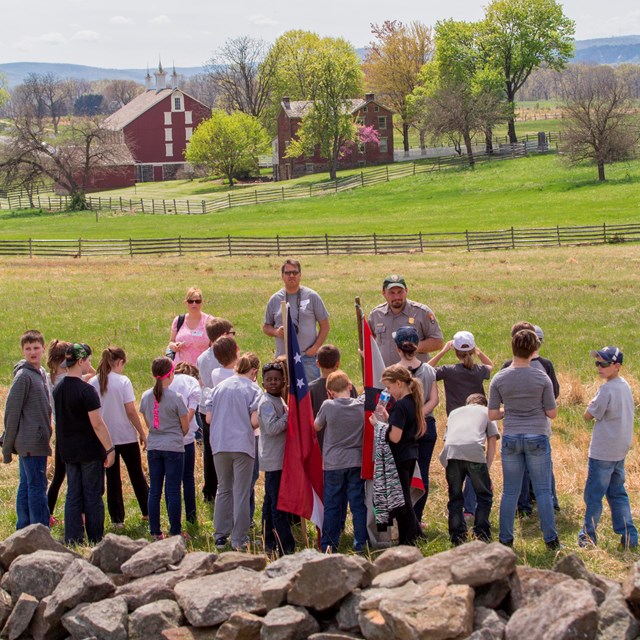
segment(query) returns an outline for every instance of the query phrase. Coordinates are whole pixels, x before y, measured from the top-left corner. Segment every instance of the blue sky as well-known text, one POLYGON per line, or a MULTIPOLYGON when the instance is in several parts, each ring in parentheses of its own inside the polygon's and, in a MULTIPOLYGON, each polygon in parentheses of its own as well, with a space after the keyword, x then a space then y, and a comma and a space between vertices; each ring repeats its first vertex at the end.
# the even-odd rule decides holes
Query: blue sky
MULTIPOLYGON (((0 40, 0 63, 27 61, 72 63, 103 67, 138 68, 156 64, 159 54, 166 65, 174 62, 178 66, 199 66, 228 38, 246 34, 270 41, 289 29, 314 30, 322 35, 343 36, 357 47, 364 47, 370 39, 370 23, 393 19, 405 21, 418 20, 428 24, 447 18, 474 20, 482 16, 485 3, 475 0, 454 0, 450 2, 409 1, 399 4, 389 14, 389 3, 378 0, 357 3, 341 0, 325 0, 315 3, 298 3, 280 0, 247 0, 232 2, 205 0, 187 0, 179 3, 166 0, 111 0, 107 2, 92 0, 24 0, 20 2, 3 2, 2 14, 3 34, 0 40)), ((576 38, 581 39, 619 35, 640 34, 640 3, 636 0, 568 0, 562 3, 566 14, 576 21, 576 38)))

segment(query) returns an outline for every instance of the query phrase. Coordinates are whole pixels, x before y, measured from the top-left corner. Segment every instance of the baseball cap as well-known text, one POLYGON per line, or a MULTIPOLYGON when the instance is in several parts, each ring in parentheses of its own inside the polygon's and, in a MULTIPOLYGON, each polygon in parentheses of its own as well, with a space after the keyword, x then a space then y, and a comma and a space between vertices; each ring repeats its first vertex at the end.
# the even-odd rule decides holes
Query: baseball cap
POLYGON ((544 339, 544 333, 542 329, 538 325, 534 325, 534 330, 540 342, 542 343, 544 339))
POLYGON ((395 274, 391 274, 386 277, 383 283, 383 292, 393 287, 399 287, 407 289, 406 283, 403 277, 399 275, 395 274))
POLYGON ((623 360, 623 355, 622 351, 618 348, 613 346, 607 346, 599 350, 590 350, 590 356, 595 358, 599 358, 604 361, 607 362, 622 364, 623 360))
POLYGON ((475 348, 475 342, 474 337, 472 333, 467 331, 459 331, 454 335, 453 340, 453 345, 455 350, 464 352, 473 351, 475 348))
POLYGON ((393 335, 395 342, 397 346, 401 346, 403 344, 408 342, 417 345, 419 344, 419 336, 417 331, 414 327, 410 326, 403 326, 398 329, 393 335))
POLYGON ((92 349, 85 343, 73 343, 66 349, 65 356, 65 366, 73 366, 79 359, 86 359, 92 355, 92 349))

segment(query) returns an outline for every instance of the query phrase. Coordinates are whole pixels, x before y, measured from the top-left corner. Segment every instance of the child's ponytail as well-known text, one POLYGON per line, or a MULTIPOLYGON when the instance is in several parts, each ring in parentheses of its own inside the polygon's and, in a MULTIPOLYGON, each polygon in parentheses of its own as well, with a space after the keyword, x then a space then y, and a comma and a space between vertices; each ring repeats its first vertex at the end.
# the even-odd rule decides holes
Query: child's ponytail
POLYGON ((108 376, 119 359, 126 362, 126 355, 123 349, 118 347, 110 347, 102 351, 101 359, 96 372, 99 381, 100 395, 106 394, 108 387, 108 376))
POLYGON ((416 422, 418 426, 417 437, 418 438, 422 437, 426 431, 426 423, 423 411, 424 399, 422 385, 417 379, 412 377, 409 383, 409 389, 412 397, 415 403, 416 415, 416 422))

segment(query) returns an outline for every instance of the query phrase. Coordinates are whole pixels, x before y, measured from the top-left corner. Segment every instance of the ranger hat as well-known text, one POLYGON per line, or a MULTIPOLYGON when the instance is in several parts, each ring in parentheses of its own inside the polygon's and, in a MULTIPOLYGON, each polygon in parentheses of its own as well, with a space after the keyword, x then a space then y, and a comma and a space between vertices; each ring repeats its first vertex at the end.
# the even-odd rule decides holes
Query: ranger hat
POLYGON ((386 277, 383 283, 383 292, 393 287, 400 287, 406 290, 407 288, 406 283, 403 277, 397 274, 393 274, 386 277))

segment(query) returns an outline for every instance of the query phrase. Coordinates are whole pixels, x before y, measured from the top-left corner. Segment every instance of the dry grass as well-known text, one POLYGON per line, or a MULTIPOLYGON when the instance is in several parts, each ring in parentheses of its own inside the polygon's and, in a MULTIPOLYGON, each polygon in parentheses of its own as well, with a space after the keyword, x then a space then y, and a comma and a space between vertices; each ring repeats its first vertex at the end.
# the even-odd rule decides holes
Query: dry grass
MULTIPOLYGON (((576 538, 583 513, 582 493, 586 475, 590 428, 581 417, 598 384, 588 349, 614 343, 624 348, 626 360, 624 375, 632 387, 637 402, 640 398, 637 277, 640 270, 640 245, 619 245, 474 254, 445 252, 407 256, 303 257, 304 283, 320 292, 330 310, 332 327, 329 339, 342 349, 344 370, 360 385, 353 298, 359 295, 366 310, 381 302, 380 284, 387 273, 402 272, 409 284, 411 298, 431 305, 447 338, 460 329, 472 330, 483 350, 499 365, 509 357, 508 331, 513 322, 525 318, 542 326, 546 333, 543 354, 554 362, 561 385, 560 414, 553 426, 553 459, 562 512, 557 521, 560 536, 568 551, 578 551, 592 569, 617 578, 637 555, 618 550, 606 506, 601 526, 600 548, 587 551, 577 549, 576 538)), ((13 364, 20 356, 18 336, 25 328, 40 327, 48 340, 54 337, 87 341, 97 350, 110 343, 124 346, 130 358, 125 372, 133 381, 137 396, 150 385, 149 366, 153 357, 165 350, 171 319, 182 310, 181 300, 187 287, 195 283, 204 288, 205 311, 233 319, 241 347, 254 350, 265 361, 273 345, 261 332, 262 315, 268 298, 279 286, 280 258, 220 259, 192 256, 181 259, 0 260, 0 326, 0 411, 10 382, 13 364)), ((431 468, 432 483, 425 517, 429 539, 422 547, 426 554, 449 548, 446 531, 446 481, 438 459, 446 422, 442 405, 436 410, 439 438, 431 468)), ((522 561, 541 567, 550 567, 555 555, 545 550, 536 517, 516 525, 516 549, 522 561)), ((0 468, 0 539, 15 528, 15 490, 18 470, 16 463, 0 468)), ((627 484, 634 514, 640 504, 640 455, 637 440, 627 459, 627 484)), ((204 503, 198 503, 200 523, 192 546, 199 549, 212 549, 212 513, 204 503)), ((147 534, 127 481, 127 535, 138 536, 147 534)), ((496 526, 502 475, 498 458, 492 471, 496 497, 492 523, 496 526)), ((63 492, 55 516, 63 517, 63 492)), ((201 468, 198 462, 197 485, 202 486, 201 468)), ((56 526, 53 534, 62 536, 61 526, 56 526)))

